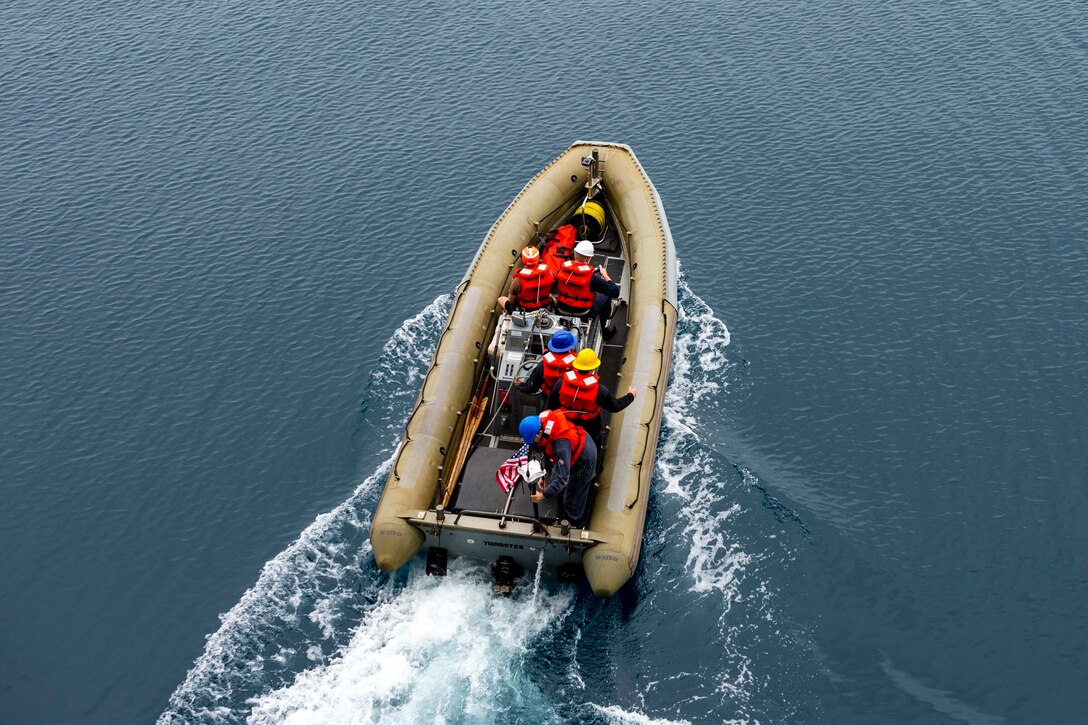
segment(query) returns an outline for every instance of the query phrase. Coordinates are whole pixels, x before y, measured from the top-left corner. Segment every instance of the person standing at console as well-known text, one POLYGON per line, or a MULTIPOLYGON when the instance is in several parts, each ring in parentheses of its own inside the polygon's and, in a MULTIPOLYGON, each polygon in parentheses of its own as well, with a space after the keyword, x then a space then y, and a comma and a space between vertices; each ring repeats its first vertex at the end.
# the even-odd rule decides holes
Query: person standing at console
POLYGON ((550 337, 547 346, 548 352, 543 355, 540 361, 524 381, 516 377, 514 383, 523 394, 530 394, 538 390, 543 398, 542 402, 546 402, 551 391, 562 375, 569 371, 576 358, 573 351, 579 342, 574 331, 561 330, 550 337))
POLYGON ((553 385, 545 409, 561 409, 568 420, 584 428, 590 435, 599 449, 601 442, 602 432, 601 409, 613 413, 620 412, 631 404, 636 396, 636 389, 630 385, 626 394, 617 399, 595 374, 601 363, 594 350, 587 348, 579 352, 570 370, 561 377, 558 385, 553 385))

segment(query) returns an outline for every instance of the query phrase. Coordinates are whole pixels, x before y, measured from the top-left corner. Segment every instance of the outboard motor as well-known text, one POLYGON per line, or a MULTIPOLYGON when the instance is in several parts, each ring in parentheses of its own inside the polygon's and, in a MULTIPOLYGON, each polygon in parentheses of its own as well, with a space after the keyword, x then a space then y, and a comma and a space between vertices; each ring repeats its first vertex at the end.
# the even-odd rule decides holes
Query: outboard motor
POLYGON ((428 551, 426 563, 426 574, 429 576, 446 576, 447 572, 448 551, 444 548, 436 547, 431 547, 428 551))
POLYGON ((564 583, 575 584, 580 583, 583 577, 583 570, 580 564, 572 563, 566 563, 559 567, 557 573, 557 578, 560 583, 564 583))
POLYGON ((515 580, 524 573, 524 569, 509 556, 501 556, 491 567, 494 580, 494 589, 495 593, 507 597, 511 596, 513 589, 515 580))

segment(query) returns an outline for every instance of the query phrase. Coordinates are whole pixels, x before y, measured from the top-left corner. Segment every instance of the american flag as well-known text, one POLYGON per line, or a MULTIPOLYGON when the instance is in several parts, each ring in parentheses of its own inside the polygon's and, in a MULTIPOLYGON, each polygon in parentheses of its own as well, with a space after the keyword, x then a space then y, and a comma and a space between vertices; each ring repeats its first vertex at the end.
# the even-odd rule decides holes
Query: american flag
POLYGON ((516 483, 519 477, 518 468, 528 462, 529 447, 527 443, 520 448, 497 469, 496 474, 496 480, 503 492, 509 493, 516 483))

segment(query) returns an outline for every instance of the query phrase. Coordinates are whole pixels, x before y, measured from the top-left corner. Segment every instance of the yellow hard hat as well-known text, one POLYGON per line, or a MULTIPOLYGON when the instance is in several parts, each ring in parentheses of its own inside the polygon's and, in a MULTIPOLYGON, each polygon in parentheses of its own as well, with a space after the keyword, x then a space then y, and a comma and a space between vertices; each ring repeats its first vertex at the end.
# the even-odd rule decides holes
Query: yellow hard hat
POLYGON ((575 369, 586 371, 594 370, 600 366, 601 362, 593 349, 587 348, 579 352, 572 366, 575 369))

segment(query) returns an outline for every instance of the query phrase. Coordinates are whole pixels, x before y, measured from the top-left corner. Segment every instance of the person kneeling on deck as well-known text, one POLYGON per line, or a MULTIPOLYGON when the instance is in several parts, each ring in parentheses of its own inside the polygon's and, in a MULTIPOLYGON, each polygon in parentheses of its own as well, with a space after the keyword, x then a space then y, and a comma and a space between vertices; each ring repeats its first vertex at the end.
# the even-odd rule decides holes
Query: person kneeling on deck
MULTIPOLYGON (((612 281, 603 265, 594 268, 590 263, 594 250, 592 242, 584 240, 577 243, 574 249, 575 259, 564 262, 556 276, 557 310, 560 314, 574 316, 589 320, 599 317, 606 326, 612 313, 611 300, 619 297, 620 291, 619 285, 612 281)), ((615 333, 615 329, 606 327, 604 335, 608 338, 615 333)))
POLYGON ((514 383, 523 394, 530 394, 539 390, 545 404, 550 393, 563 374, 569 371, 576 358, 573 351, 578 343, 576 332, 562 330, 552 335, 547 344, 548 352, 543 355, 539 363, 525 380, 515 379, 514 383))
POLYGON ((552 476, 546 486, 544 480, 537 481, 537 490, 531 496, 532 503, 539 503, 546 497, 552 497, 562 494, 563 509, 568 520, 576 528, 584 528, 589 524, 588 500, 592 481, 596 474, 597 452, 594 442, 581 428, 572 424, 561 411, 542 411, 539 416, 529 416, 520 421, 519 432, 526 443, 541 446, 552 465, 552 476))
POLYGON ((553 386, 544 408, 552 410, 562 409, 567 419, 585 429, 593 439, 599 449, 601 443, 602 431, 600 412, 602 408, 612 413, 617 413, 630 405, 636 397, 636 389, 630 385, 627 394, 616 399, 610 390, 600 382, 595 372, 601 363, 594 350, 588 348, 579 352, 572 365, 573 369, 563 375, 558 385, 553 386))
POLYGON ((548 266, 541 261, 539 249, 528 245, 522 250, 521 257, 523 266, 515 272, 511 287, 511 297, 502 296, 498 298, 499 306, 509 314, 519 307, 526 311, 533 311, 546 306, 551 302, 551 294, 555 279, 548 266))

